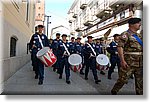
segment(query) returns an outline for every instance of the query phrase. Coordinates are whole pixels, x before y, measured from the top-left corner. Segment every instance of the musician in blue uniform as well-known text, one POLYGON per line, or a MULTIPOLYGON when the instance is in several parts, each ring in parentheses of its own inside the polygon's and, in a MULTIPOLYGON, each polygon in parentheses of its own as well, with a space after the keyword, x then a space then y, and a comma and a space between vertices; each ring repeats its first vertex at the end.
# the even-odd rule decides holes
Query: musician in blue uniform
POLYGON ((58 69, 60 68, 60 56, 59 55, 60 51, 58 50, 58 46, 62 41, 60 38, 60 33, 56 33, 56 39, 54 39, 51 46, 54 54, 57 58, 57 60, 55 64, 53 66, 53 70, 55 73, 56 69, 58 73, 58 69))
POLYGON ((98 80, 97 72, 96 67, 96 55, 97 55, 95 51, 95 45, 96 44, 92 43, 92 38, 94 37, 91 36, 86 37, 88 38, 88 42, 85 44, 85 48, 84 51, 86 64, 85 73, 85 80, 89 80, 88 79, 89 68, 92 70, 95 82, 97 84, 102 81, 100 80, 98 80))
MULTIPOLYGON (((105 39, 106 38, 102 37, 100 39, 100 44, 101 50, 102 48, 101 54, 105 54, 106 56, 106 48, 105 39)), ((102 70, 103 68, 100 70, 100 74, 105 75, 105 72, 102 70)), ((105 66, 101 66, 99 67, 103 67, 105 66)))
MULTIPOLYGON (((81 38, 79 37, 78 36, 77 41, 75 45, 75 53, 79 54, 82 58, 82 63, 83 61, 83 46, 81 42, 81 38)), ((84 67, 82 67, 80 71, 80 74, 83 75, 84 75, 83 69, 84 67)), ((82 65, 83 66, 83 62, 82 65)))
POLYGON ((71 37, 71 42, 69 42, 71 54, 75 53, 75 38, 73 37, 71 37))
POLYGON ((119 36, 121 35, 117 34, 116 34, 112 37, 114 37, 114 41, 113 41, 110 43, 108 48, 107 49, 107 50, 110 54, 110 60, 111 66, 108 71, 108 79, 111 79, 111 75, 114 71, 116 64, 118 68, 118 72, 120 68, 120 59, 118 55, 117 47, 117 43, 119 40, 119 36))
MULTIPOLYGON (((103 54, 102 48, 100 44, 100 39, 98 37, 96 40, 96 46, 95 44, 96 48, 95 46, 95 51, 97 55, 102 54, 103 54)), ((96 65, 97 69, 101 70, 100 69, 100 65, 98 64, 96 64, 97 66, 96 65)))
POLYGON ((102 47, 100 45, 100 39, 98 39, 100 38, 96 39, 96 45, 95 50, 97 54, 97 55, 102 54, 103 54, 102 47))
POLYGON ((70 52, 70 46, 68 42, 66 40, 67 35, 65 34, 63 34, 62 37, 62 41, 63 42, 59 43, 58 50, 60 50, 59 57, 60 55, 60 66, 61 66, 59 70, 59 79, 62 79, 63 71, 64 67, 65 67, 66 81, 67 85, 68 84, 72 83, 70 81, 70 67, 69 69, 70 65, 68 61, 68 58, 71 53, 70 54, 71 50, 70 52))
POLYGON ((53 39, 49 39, 49 43, 51 49, 52 47, 53 39))
POLYGON ((39 50, 42 49, 42 46, 39 40, 39 36, 41 39, 44 47, 49 47, 49 43, 48 39, 46 35, 42 33, 44 28, 44 26, 42 25, 38 25, 38 32, 32 35, 29 46, 31 46, 28 48, 30 48, 32 55, 33 58, 32 58, 34 69, 35 67, 35 72, 36 76, 35 74, 35 79, 38 79, 39 76, 39 80, 38 84, 41 85, 43 84, 44 76, 44 64, 38 59, 36 55, 39 50))

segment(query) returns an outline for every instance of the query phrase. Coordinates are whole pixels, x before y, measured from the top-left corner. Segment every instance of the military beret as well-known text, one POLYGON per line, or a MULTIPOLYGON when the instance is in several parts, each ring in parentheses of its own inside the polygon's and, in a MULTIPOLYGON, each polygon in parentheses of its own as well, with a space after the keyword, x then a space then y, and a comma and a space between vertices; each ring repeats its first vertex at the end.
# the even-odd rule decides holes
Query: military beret
POLYGON ((90 38, 94 38, 91 36, 86 37, 89 39, 90 38))
POLYGON ((62 37, 64 36, 67 37, 67 35, 65 34, 63 34, 62 37))
POLYGON ((60 36, 60 33, 56 33, 56 36, 60 36))
POLYGON ((129 24, 135 24, 140 22, 142 20, 139 18, 130 18, 128 21, 129 24))
POLYGON ((44 26, 42 25, 38 25, 38 28, 44 28, 44 26))

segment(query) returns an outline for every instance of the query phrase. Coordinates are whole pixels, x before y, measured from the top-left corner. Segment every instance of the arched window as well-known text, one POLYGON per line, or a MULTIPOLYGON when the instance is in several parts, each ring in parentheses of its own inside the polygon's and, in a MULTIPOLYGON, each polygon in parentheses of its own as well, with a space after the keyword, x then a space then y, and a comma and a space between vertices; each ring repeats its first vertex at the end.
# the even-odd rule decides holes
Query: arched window
POLYGON ((16 56, 16 48, 17 40, 19 40, 15 37, 11 37, 10 42, 10 57, 12 57, 16 56))

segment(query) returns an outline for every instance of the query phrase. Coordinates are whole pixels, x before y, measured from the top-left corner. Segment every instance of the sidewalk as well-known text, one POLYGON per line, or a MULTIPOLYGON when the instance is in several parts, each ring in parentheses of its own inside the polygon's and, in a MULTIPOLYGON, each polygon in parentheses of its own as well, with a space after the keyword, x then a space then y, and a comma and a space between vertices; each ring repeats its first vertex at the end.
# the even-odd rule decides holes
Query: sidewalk
POLYGON ((19 70, 10 78, 4 83, 4 90, 2 94, 37 94, 72 94, 99 94, 99 93, 96 88, 95 88, 87 82, 77 74, 71 71, 71 83, 70 85, 66 84, 65 79, 65 75, 63 75, 63 79, 58 79, 58 74, 54 73, 51 68, 45 68, 45 77, 44 84, 42 85, 38 85, 38 79, 34 79, 34 75, 35 75, 33 71, 32 70, 31 62, 30 62, 24 66, 19 70))

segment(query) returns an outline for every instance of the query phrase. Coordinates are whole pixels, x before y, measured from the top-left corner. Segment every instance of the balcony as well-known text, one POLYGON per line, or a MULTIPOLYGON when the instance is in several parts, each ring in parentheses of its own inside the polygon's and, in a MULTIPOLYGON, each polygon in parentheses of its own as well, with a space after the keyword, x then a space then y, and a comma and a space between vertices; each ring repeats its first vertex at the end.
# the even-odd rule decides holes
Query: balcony
POLYGON ((111 10, 104 10, 102 11, 97 13, 96 17, 100 18, 101 20, 103 17, 107 17, 111 15, 110 11, 111 13, 111 10))
POLYGON ((86 22, 85 20, 84 26, 92 26, 93 25, 93 21, 89 20, 87 20, 86 22))
POLYGON ((123 0, 119 1, 121 0, 111 0, 109 5, 111 8, 115 8, 119 6, 119 4, 121 4, 123 0))
POLYGON ((80 9, 84 10, 87 6, 87 4, 83 3, 82 5, 81 3, 80 9))
POLYGON ((75 35, 75 32, 73 31, 70 32, 71 35, 75 35))
POLYGON ((72 20, 67 21, 70 23, 71 23, 74 21, 72 20))
POLYGON ((76 18, 77 18, 77 16, 79 15, 75 14, 71 17, 76 18))
POLYGON ((79 27, 78 27, 74 30, 77 32, 79 32, 83 30, 79 27))

